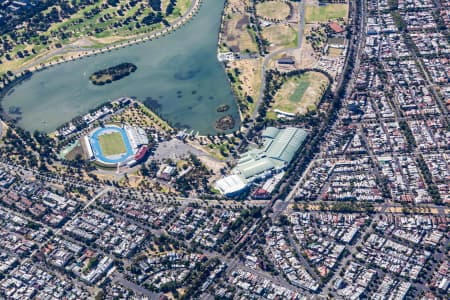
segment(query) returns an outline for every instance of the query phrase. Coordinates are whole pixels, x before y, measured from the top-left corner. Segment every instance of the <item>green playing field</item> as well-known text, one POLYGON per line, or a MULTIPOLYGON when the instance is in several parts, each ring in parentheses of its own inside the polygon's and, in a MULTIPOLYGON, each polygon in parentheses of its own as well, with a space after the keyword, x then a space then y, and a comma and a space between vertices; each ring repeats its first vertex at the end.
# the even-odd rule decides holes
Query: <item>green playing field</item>
POLYGON ((326 22, 330 20, 341 18, 348 18, 348 4, 327 4, 329 5, 317 6, 313 6, 307 5, 305 11, 305 22, 308 23, 322 22, 326 22))
POLYGON ((123 139, 121 133, 117 132, 111 132, 113 133, 108 133, 101 135, 98 137, 101 150, 104 156, 108 156, 121 154, 127 152, 124 140, 123 139))

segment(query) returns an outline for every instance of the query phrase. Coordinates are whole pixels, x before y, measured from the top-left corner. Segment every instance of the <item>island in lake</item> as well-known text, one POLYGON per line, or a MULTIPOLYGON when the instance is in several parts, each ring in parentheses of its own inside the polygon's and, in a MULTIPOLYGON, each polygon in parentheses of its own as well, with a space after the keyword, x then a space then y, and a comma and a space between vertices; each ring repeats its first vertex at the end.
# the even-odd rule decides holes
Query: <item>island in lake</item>
POLYGON ((216 129, 222 131, 226 131, 231 129, 235 126, 235 122, 233 117, 230 115, 226 115, 217 120, 215 126, 216 129))
POLYGON ((227 104, 223 104, 219 106, 216 110, 218 112, 225 112, 229 110, 230 106, 227 104))
POLYGON ((110 83, 121 79, 129 75, 137 70, 137 66, 131 63, 121 63, 121 64, 105 69, 94 72, 89 78, 93 84, 98 85, 102 85, 110 83))

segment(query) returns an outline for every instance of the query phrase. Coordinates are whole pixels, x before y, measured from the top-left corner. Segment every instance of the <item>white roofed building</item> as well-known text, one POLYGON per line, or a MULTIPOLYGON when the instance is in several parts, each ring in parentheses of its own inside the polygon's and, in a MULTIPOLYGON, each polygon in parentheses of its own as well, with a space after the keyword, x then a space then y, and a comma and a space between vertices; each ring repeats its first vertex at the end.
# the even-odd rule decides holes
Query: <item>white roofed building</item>
POLYGON ((234 195, 243 190, 251 183, 265 180, 282 171, 288 166, 297 151, 301 146, 307 135, 306 131, 302 129, 293 127, 288 127, 283 129, 279 129, 274 127, 268 127, 263 132, 261 136, 263 140, 263 146, 260 148, 252 149, 242 154, 237 163, 236 167, 231 171, 232 175, 226 177, 216 182, 216 188, 220 190, 222 194, 229 196, 234 195), (241 186, 245 183, 245 187, 241 186))
POLYGON ((247 188, 247 181, 240 176, 238 175, 231 175, 221 179, 216 182, 215 187, 224 195, 229 196, 233 196, 238 194, 247 188))

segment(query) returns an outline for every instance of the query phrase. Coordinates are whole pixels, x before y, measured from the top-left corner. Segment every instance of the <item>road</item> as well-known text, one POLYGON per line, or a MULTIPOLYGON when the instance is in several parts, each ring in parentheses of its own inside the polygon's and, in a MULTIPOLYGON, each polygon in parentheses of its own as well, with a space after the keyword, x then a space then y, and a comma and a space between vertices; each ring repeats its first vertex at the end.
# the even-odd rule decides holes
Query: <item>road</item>
MULTIPOLYGON (((365 8, 364 4, 360 6, 354 6, 354 2, 351 12, 353 20, 353 25, 354 31, 357 24, 360 24, 359 32, 358 30, 356 36, 351 36, 354 42, 349 45, 352 51, 348 51, 343 70, 346 70, 349 58, 349 57, 353 52, 356 55, 354 68, 352 70, 352 74, 351 78, 353 79, 359 67, 360 62, 361 50, 364 46, 364 42, 363 35, 365 27, 365 8)), ((313 161, 312 159, 307 168, 303 174, 301 179, 297 182, 281 205, 274 213, 275 217, 278 217, 289 205, 293 200, 296 193, 302 181, 302 178, 307 174, 309 169, 313 161)), ((353 80, 350 80, 347 85, 345 91, 346 96, 350 94, 353 88, 353 80)), ((337 91, 343 83, 344 79, 344 71, 338 80, 337 91)))
POLYGON ((218 258, 223 262, 227 263, 227 269, 226 273, 230 274, 232 272, 237 270, 241 270, 255 274, 262 278, 285 288, 292 290, 298 290, 299 288, 289 283, 284 279, 279 277, 274 276, 264 271, 257 269, 251 268, 240 262, 238 258, 232 258, 226 257, 217 253, 204 250, 203 254, 210 258, 218 258))
POLYGON ((112 281, 118 283, 122 285, 126 288, 130 289, 137 293, 141 294, 146 297, 153 300, 154 299, 160 299, 161 294, 159 293, 152 292, 132 282, 125 279, 121 274, 115 273, 112 277, 112 281))
POLYGON ((305 22, 305 1, 302 1, 299 6, 299 18, 298 43, 296 48, 288 48, 280 49, 265 56, 264 59, 261 72, 261 86, 259 96, 254 110, 251 119, 254 122, 258 114, 258 111, 261 104, 263 102, 266 79, 266 74, 268 67, 268 65, 272 58, 280 54, 285 52, 289 52, 297 50, 301 50, 303 42, 303 38, 305 22))
POLYGON ((303 258, 302 252, 297 242, 295 242, 292 236, 291 232, 288 231, 287 235, 290 245, 292 245, 295 251, 298 255, 299 261, 300 261, 302 265, 313 278, 318 282, 322 281, 321 280, 319 276, 318 276, 316 272, 310 265, 306 260, 304 256, 303 258))
POLYGON ((354 61, 353 72, 348 83, 346 85, 345 93, 345 97, 349 96, 352 92, 354 88, 354 81, 356 77, 356 72, 359 68, 361 60, 361 53, 364 48, 365 40, 366 16, 365 16, 367 8, 366 6, 366 2, 362 0, 361 5, 355 6, 355 2, 350 2, 351 7, 350 14, 350 18, 352 18, 352 37, 349 44, 349 50, 347 55, 345 61, 343 68, 344 72, 342 72, 338 80, 338 84, 336 86, 336 91, 340 91, 339 90, 344 82, 345 71, 347 68, 352 51, 355 59, 354 61))
MULTIPOLYGON (((43 248, 53 239, 56 237, 61 237, 64 229, 64 226, 59 228, 51 234, 43 241, 37 244, 37 248, 25 259, 20 262, 21 265, 23 265, 33 260, 33 259, 38 253, 42 252, 43 248)), ((50 230, 54 230, 46 224, 36 220, 32 219, 27 216, 18 213, 8 208, 4 207, 2 208, 12 214, 17 215, 32 223, 37 223, 41 226, 50 230)), ((88 203, 74 215, 71 219, 75 219, 87 209, 97 199, 102 195, 107 192, 109 188, 105 188, 105 189, 101 191, 88 203)), ((72 278, 66 277, 71 281, 73 282, 72 278)))
MULTIPOLYGON (((132 37, 106 46, 102 48, 97 49, 89 47, 82 47, 74 45, 68 45, 49 53, 43 55, 42 57, 31 60, 29 64, 27 64, 23 67, 18 69, 15 73, 19 74, 24 71, 33 69, 37 71, 41 69, 41 64, 53 57, 73 52, 75 53, 86 52, 79 56, 68 59, 64 59, 63 62, 66 62, 79 59, 85 56, 89 56, 111 51, 114 49, 118 49, 137 44, 157 38, 174 31, 188 22, 197 12, 200 8, 202 0, 194 0, 186 13, 183 15, 175 22, 168 27, 151 33, 132 37)), ((56 63, 49 63, 46 67, 56 65, 60 63, 54 62, 56 63)))
POLYGON ((84 210, 85 210, 91 206, 96 200, 108 192, 112 190, 111 189, 110 187, 107 187, 103 189, 89 201, 83 209, 84 210))

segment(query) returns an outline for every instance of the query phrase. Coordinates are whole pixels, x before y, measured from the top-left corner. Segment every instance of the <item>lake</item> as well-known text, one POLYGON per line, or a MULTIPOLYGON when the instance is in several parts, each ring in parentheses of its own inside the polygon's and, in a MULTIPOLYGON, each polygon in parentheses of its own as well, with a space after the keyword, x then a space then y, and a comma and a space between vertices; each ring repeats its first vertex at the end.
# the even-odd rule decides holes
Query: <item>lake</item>
POLYGON ((215 127, 216 120, 225 115, 231 115, 235 120, 234 131, 240 127, 240 121, 236 103, 222 66, 217 59, 217 42, 224 0, 205 0, 197 15, 189 22, 175 32, 155 40, 140 44, 62 64, 34 73, 31 77, 20 84, 2 100, 3 109, 7 113, 12 109, 21 110, 18 125, 30 131, 38 130, 50 132, 79 115, 86 113, 100 104, 124 96, 135 97, 142 102, 146 102, 175 127, 192 129, 205 135, 218 133, 215 127), (117 65, 123 62, 129 62, 137 65, 137 71, 122 79, 103 86, 96 86, 90 82, 89 76, 96 71, 117 65), (231 108, 225 112, 216 112, 217 108, 225 103, 231 108))

